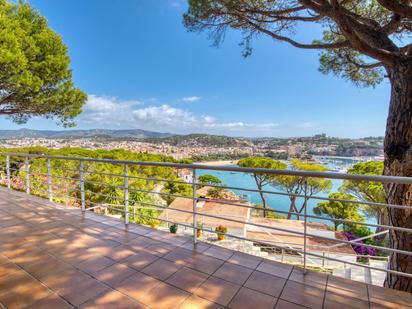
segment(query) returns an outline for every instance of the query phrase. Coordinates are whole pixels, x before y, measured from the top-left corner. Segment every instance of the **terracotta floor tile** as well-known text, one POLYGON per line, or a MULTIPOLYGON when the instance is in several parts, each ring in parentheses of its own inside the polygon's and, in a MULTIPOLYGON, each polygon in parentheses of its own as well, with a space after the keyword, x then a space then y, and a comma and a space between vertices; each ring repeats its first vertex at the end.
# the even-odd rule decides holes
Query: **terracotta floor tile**
POLYGON ((144 297, 142 301, 146 306, 147 304, 150 308, 169 309, 178 308, 190 294, 175 287, 162 282, 154 288, 149 291, 144 297))
POLYGON ((181 309, 222 309, 225 308, 215 303, 209 301, 205 299, 199 297, 195 295, 192 295, 184 301, 182 305, 178 308, 181 309))
POLYGON ((214 276, 234 283, 239 285, 243 285, 243 284, 248 278, 253 271, 253 270, 248 268, 226 262, 226 263, 221 266, 213 275, 214 276))
POLYGON ((68 303, 63 299, 56 294, 50 294, 50 295, 40 300, 35 302, 31 305, 30 304, 29 309, 39 309, 37 308, 46 309, 67 309, 74 308, 73 306, 68 303))
POLYGON ((33 303, 46 297, 53 293, 38 281, 25 274, 23 276, 15 277, 12 279, 9 275, 10 280, 10 284, 6 287, 0 289, 0 302, 7 308, 21 308, 26 307, 33 303))
POLYGON ((113 240, 104 240, 104 244, 108 246, 115 247, 120 246, 121 244, 120 242, 113 240))
POLYGON ((328 275, 323 273, 308 271, 305 274, 303 269, 295 267, 290 275, 289 280, 290 280, 304 284, 313 286, 321 289, 325 289, 327 280, 328 279, 328 275))
POLYGON ((145 251, 140 251, 142 252, 138 252, 131 256, 119 262, 126 265, 134 269, 139 270, 143 269, 145 267, 151 263, 158 259, 158 257, 145 251))
POLYGON ((180 267, 174 263, 164 259, 159 259, 154 262, 143 269, 142 268, 142 272, 150 276, 160 280, 164 280, 166 279, 176 272, 180 267))
POLYGON ((152 240, 151 239, 147 237, 142 236, 135 239, 128 243, 128 245, 132 250, 139 251, 150 245, 152 242, 152 240))
POLYGON ((146 308, 145 306, 119 292, 114 290, 111 290, 101 294, 94 298, 79 306, 79 309, 131 309, 146 308))
POLYGON ((0 254, 0 265, 5 263, 9 262, 9 259, 6 257, 0 254))
POLYGON ((195 245, 190 241, 187 242, 180 246, 180 248, 184 248, 193 252, 200 253, 204 252, 205 251, 211 247, 211 245, 207 243, 199 242, 195 245))
POLYGON ((195 255, 197 256, 192 257, 190 261, 185 264, 189 267, 205 273, 210 274, 214 273, 224 262, 223 260, 217 259, 209 256, 199 255, 195 255))
POLYGON ((348 308, 365 309, 369 309, 369 302, 361 299, 351 298, 330 292, 326 292, 324 304, 325 309, 326 308, 338 308, 343 307, 348 308))
POLYGON ((287 279, 289 276, 292 270, 292 266, 275 262, 273 261, 264 260, 256 269, 257 270, 263 272, 280 277, 287 279))
POLYGON ((108 290, 108 287, 104 285, 96 280, 92 279, 89 279, 84 281, 78 282, 74 284, 64 286, 58 290, 57 289, 57 294, 63 298, 71 304, 76 307, 104 292, 108 290))
MULTIPOLYGON (((275 309, 303 309, 308 307, 301 306, 297 304, 293 303, 283 300, 279 299, 276 305, 275 309)), ((335 309, 339 309, 337 308, 332 308, 335 309)))
POLYGON ((248 309, 252 308, 267 309, 272 309, 276 303, 277 299, 273 297, 253 290, 243 287, 242 287, 235 296, 232 300, 229 305, 230 308, 239 309, 248 309))
POLYGON ((55 291, 66 286, 70 285, 74 285, 80 282, 90 280, 91 278, 89 275, 85 274, 79 270, 72 268, 74 269, 67 270, 59 273, 55 273, 51 272, 47 275, 41 278, 41 282, 43 283, 51 289, 55 291))
POLYGON ((175 248, 174 246, 171 246, 165 243, 161 244, 153 244, 146 247, 144 249, 151 253, 158 256, 163 256, 165 255, 175 248))
POLYGON ((211 277, 203 283, 195 292, 195 294, 210 301, 215 302, 226 307, 237 292, 240 288, 240 286, 223 280, 215 277, 211 277))
POLYGON ((403 308, 401 309, 407 308, 408 309, 412 308, 410 305, 404 306, 403 305, 401 306, 398 304, 391 302, 382 303, 378 303, 370 302, 370 309, 396 309, 403 308))
POLYGON ((115 261, 120 261, 126 258, 135 254, 135 253, 130 247, 122 245, 118 247, 112 248, 105 254, 104 255, 109 258, 115 261))
MULTIPOLYGON (((57 252, 53 252, 53 255, 57 256, 57 257, 66 262, 76 266, 88 260, 97 259, 101 257, 100 255, 90 252, 83 248, 68 248, 66 249, 68 250, 63 253, 57 252)), ((62 252, 62 249, 57 250, 62 252)))
POLYGON ((193 293, 208 277, 208 275, 188 268, 183 267, 170 277, 166 282, 179 288, 186 291, 193 293))
MULTIPOLYGON (((394 304, 392 304, 389 306, 387 306, 379 304, 373 303, 371 301, 369 309, 370 308, 371 309, 397 309, 400 307, 397 305, 395 306, 391 306, 394 304)), ((406 308, 408 308, 407 306, 406 308)))
POLYGON ((234 251, 221 247, 215 246, 211 246, 211 247, 203 252, 203 254, 211 256, 222 260, 226 260, 230 258, 234 253, 234 251))
POLYGON ((343 296, 360 299, 366 301, 370 300, 368 298, 367 285, 363 283, 334 276, 329 276, 327 284, 327 291, 343 296))
POLYGON ((279 298, 281 292, 285 285, 286 281, 285 279, 268 274, 257 271, 254 271, 244 285, 244 286, 279 298))
POLYGON ((104 246, 98 245, 100 246, 94 246, 87 248, 87 252, 89 252, 93 254, 93 255, 100 256, 106 256, 114 252, 114 248, 112 248, 108 246, 104 246))
POLYGON ((151 232, 153 230, 150 228, 145 226, 137 225, 132 225, 134 226, 129 226, 129 231, 130 231, 139 235, 145 235, 151 232))
POLYGON ((32 279, 23 271, 19 269, 17 269, 9 272, 0 277, 0 291, 3 291, 16 287, 21 284, 26 282, 30 282, 34 279, 32 279))
POLYGON ((160 282, 159 280, 138 272, 115 286, 116 289, 125 294, 137 300, 142 300, 145 295, 153 288, 157 286, 160 282))
POLYGON ((106 257, 101 256, 101 257, 89 259, 83 262, 76 266, 77 267, 81 270, 88 273, 93 274, 95 274, 103 269, 112 265, 115 263, 113 260, 106 257))
POLYGON ((123 264, 118 263, 110 266, 100 271, 95 274, 95 278, 111 286, 114 286, 120 283, 124 280, 137 272, 137 271, 123 264))
POLYGON ((164 237, 165 233, 165 232, 159 230, 153 229, 152 228, 151 232, 146 235, 145 236, 151 239, 160 240, 164 237))
POLYGON ((138 234, 127 232, 129 233, 123 234, 119 234, 115 239, 123 244, 127 244, 129 243, 138 237, 140 236, 138 234))
POLYGON ((173 262, 181 265, 185 265, 188 263, 192 262, 196 255, 200 255, 190 250, 189 250, 181 248, 177 248, 167 253, 163 258, 173 262))
POLYGON ((0 281, 1 279, 1 278, 9 275, 16 272, 21 272, 21 269, 13 263, 9 262, 7 262, 0 265, 0 281))
POLYGON ((8 258, 11 259, 18 257, 18 256, 27 254, 33 252, 41 252, 41 249, 35 246, 31 245, 23 245, 19 243, 21 242, 17 242, 7 249, 2 249, 2 254, 8 258))
POLYGON ((262 260, 262 258, 257 257, 246 254, 240 252, 236 252, 229 260, 228 258, 228 262, 246 267, 248 268, 255 269, 259 264, 262 260))
POLYGON ((305 285, 292 281, 288 281, 286 284, 280 297, 281 299, 292 302, 297 304, 306 306, 310 308, 322 308, 323 301, 324 297, 324 290, 319 289, 311 286, 305 285))
POLYGON ((169 245, 174 247, 178 247, 183 245, 189 242, 190 243, 192 243, 192 238, 191 238, 184 236, 181 239, 180 237, 182 236, 173 236, 173 238, 163 238, 162 241, 163 242, 169 245))
POLYGON ((368 285, 368 291, 369 299, 371 303, 372 308, 372 304, 376 307, 377 304, 383 307, 390 308, 400 308, 398 307, 412 308, 412 297, 411 293, 385 288, 378 287, 376 286, 368 285))
POLYGON ((29 273, 34 277, 40 280, 44 277, 48 275, 52 271, 57 274, 58 273, 72 269, 74 268, 71 265, 59 260, 55 259, 49 259, 51 260, 42 261, 31 264, 24 268, 29 273))
POLYGON ((45 252, 28 252, 27 254, 21 255, 10 260, 14 263, 20 266, 21 267, 25 268, 32 264, 45 261, 46 260, 52 257, 45 252))

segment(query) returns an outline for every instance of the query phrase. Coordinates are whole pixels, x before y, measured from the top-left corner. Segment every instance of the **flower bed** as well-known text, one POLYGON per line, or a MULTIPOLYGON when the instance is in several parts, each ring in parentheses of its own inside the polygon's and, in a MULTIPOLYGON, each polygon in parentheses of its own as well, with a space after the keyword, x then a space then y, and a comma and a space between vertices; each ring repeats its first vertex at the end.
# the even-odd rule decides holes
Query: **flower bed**
MULTIPOLYGON (((358 240, 355 242, 359 244, 358 245, 352 244, 352 247, 358 255, 365 255, 372 256, 376 256, 376 250, 367 246, 366 247, 364 243, 362 240, 358 240)), ((352 241, 357 239, 359 237, 349 232, 341 232, 341 235, 345 237, 348 241, 352 241)))

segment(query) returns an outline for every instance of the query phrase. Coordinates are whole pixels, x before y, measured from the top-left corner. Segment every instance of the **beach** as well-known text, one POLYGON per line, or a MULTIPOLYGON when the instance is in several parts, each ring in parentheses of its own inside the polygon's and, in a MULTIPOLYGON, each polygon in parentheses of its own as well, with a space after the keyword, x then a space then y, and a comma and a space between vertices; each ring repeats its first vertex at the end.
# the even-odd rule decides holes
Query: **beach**
POLYGON ((219 160, 215 161, 207 161, 197 162, 193 162, 193 164, 205 165, 214 166, 234 165, 237 165, 238 160, 219 160))

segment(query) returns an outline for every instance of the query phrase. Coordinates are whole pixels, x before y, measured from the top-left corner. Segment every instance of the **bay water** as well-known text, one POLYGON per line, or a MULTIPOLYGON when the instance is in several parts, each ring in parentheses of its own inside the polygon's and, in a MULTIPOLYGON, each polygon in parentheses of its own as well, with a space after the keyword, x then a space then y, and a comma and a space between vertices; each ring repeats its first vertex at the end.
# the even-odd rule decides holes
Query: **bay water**
MULTIPOLYGON (((235 172, 204 170, 198 170, 198 176, 210 174, 219 178, 223 184, 230 187, 234 187, 257 190, 257 187, 254 179, 251 174, 235 172)), ((267 194, 265 196, 268 207, 275 210, 287 212, 290 206, 290 200, 288 196, 275 194, 267 194)), ((321 161, 330 171, 337 171, 348 168, 356 162, 356 161, 349 159, 345 159, 341 160, 335 160, 321 161)), ((258 192, 249 192, 241 190, 237 190, 229 189, 239 196, 243 196, 248 201, 254 204, 262 204, 261 198, 258 192)), ((331 179, 332 185, 332 189, 328 192, 322 192, 315 195, 319 197, 327 197, 330 193, 338 191, 343 182, 342 180, 331 179)), ((325 201, 314 198, 308 199, 307 210, 308 215, 315 215, 313 212, 313 208, 317 206, 317 204, 325 201)), ((267 191, 281 192, 286 193, 282 188, 271 185, 267 185, 263 188, 267 191)), ((322 222, 330 226, 333 226, 333 222, 325 219, 309 218, 308 221, 322 222)), ((369 223, 375 223, 375 219, 365 217, 365 221, 369 223)), ((303 199, 297 199, 297 207, 300 208, 303 203, 303 199)), ((282 213, 277 213, 280 215, 287 215, 282 213)))

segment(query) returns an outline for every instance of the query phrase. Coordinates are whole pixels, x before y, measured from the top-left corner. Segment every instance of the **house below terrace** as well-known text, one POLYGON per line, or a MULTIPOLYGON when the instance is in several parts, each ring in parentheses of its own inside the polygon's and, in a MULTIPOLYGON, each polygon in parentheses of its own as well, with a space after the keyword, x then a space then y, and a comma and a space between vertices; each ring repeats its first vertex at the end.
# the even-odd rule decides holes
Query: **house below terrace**
POLYGON ((192 183, 193 181, 193 172, 191 170, 187 169, 178 169, 177 171, 178 177, 182 179, 183 180, 188 183, 192 183))
MULTIPOLYGON (((212 188, 206 186, 196 191, 198 197, 208 197, 211 201, 199 201, 197 204, 197 209, 198 215, 197 220, 198 224, 202 224, 204 229, 210 229, 214 230, 217 226, 222 225, 228 228, 228 233, 244 237, 247 232, 245 223, 241 223, 225 220, 225 218, 243 222, 247 222, 250 217, 250 208, 245 207, 241 207, 223 203, 222 201, 227 200, 228 203, 234 203, 246 206, 251 206, 250 203, 243 201, 236 197, 236 195, 229 191, 225 191, 217 203, 208 196, 208 191, 212 188), (200 214, 219 216, 219 218, 214 218, 202 215, 200 214)), ((193 225, 193 217, 191 213, 183 212, 169 209, 165 209, 160 215, 159 218, 171 221, 188 225, 193 225)), ((193 200, 190 198, 177 198, 170 204, 169 208, 171 208, 186 211, 193 211, 193 200)))
MULTIPOLYGON (((241 199, 231 191, 227 190, 223 191, 219 199, 212 198, 208 193, 211 187, 206 186, 196 191, 198 197, 207 197, 209 201, 199 201, 197 204, 197 219, 198 225, 202 225, 204 229, 213 230, 218 226, 223 224, 228 230, 228 234, 247 238, 258 244, 259 241, 288 249, 303 249, 304 243, 304 237, 295 232, 304 233, 304 221, 273 218, 267 218, 252 216, 250 207, 256 206, 241 199), (209 217, 204 215, 218 216, 220 218, 209 217), (254 225, 255 224, 267 226, 267 228, 254 225), (228 220, 235 220, 241 222, 234 222, 228 220), (273 229, 277 227, 283 231, 273 229), (237 207, 231 204, 237 204, 237 207), (227 204, 223 202, 227 200, 227 204)), ((323 239, 322 237, 340 239, 344 239, 340 234, 330 230, 326 224, 318 222, 313 222, 307 221, 307 234, 316 235, 307 237, 307 250, 315 252, 324 252, 349 255, 354 255, 355 253, 350 245, 344 244, 340 244, 336 241, 323 239)), ((190 198, 176 198, 169 207, 171 209, 165 209, 158 218, 186 225, 190 226, 193 225, 193 215, 190 213, 193 209, 193 200, 190 198), (184 212, 178 210, 188 211, 184 212)))

